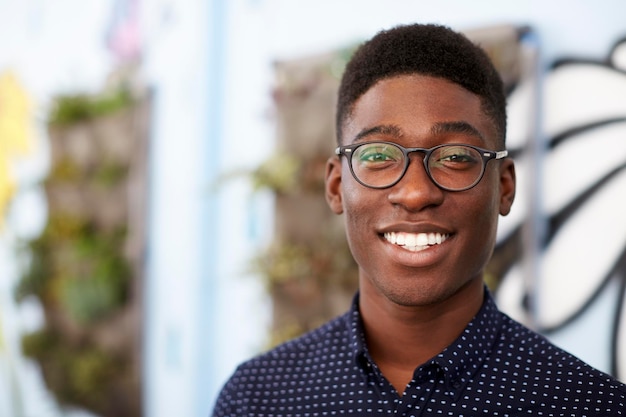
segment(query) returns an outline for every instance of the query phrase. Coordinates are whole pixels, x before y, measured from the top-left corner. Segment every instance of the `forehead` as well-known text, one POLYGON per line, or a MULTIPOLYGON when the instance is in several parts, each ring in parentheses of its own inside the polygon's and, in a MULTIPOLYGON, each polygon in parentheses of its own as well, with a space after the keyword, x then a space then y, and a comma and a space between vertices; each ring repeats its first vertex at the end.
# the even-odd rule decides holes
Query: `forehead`
POLYGON ((413 146, 433 146, 442 137, 434 137, 432 133, 436 125, 456 123, 468 125, 480 133, 471 143, 481 146, 492 147, 496 145, 496 130, 494 124, 482 109, 480 97, 458 85, 442 78, 420 75, 402 75, 381 80, 364 93, 354 104, 350 115, 342 127, 343 144, 351 143, 360 138, 360 132, 380 126, 394 126, 403 140, 413 146))

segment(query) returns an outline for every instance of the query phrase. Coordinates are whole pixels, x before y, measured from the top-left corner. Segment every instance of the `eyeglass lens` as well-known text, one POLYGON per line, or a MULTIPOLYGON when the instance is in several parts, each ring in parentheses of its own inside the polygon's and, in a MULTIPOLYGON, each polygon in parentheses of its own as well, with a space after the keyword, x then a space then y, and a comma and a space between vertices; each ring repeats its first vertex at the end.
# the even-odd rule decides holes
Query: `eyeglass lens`
MULTIPOLYGON (((461 190, 471 186, 480 179, 484 167, 482 157, 479 151, 471 147, 460 145, 446 145, 435 148, 427 154, 426 166, 430 177, 434 182, 445 189, 454 190, 461 190)), ((366 185, 381 188, 389 186, 397 182, 405 173, 408 163, 407 156, 401 148, 389 143, 369 143, 359 146, 352 154, 351 161, 353 172, 357 179, 366 185)))

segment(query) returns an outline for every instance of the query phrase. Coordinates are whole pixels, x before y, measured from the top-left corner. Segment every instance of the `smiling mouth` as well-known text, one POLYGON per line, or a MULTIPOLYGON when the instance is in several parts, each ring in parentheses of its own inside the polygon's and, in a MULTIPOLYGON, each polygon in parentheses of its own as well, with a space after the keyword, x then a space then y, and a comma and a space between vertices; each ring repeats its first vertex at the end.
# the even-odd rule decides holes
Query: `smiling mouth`
POLYGON ((401 247, 407 250, 417 252, 442 243, 450 236, 449 234, 435 233, 417 233, 395 232, 384 233, 384 238, 390 243, 401 247))

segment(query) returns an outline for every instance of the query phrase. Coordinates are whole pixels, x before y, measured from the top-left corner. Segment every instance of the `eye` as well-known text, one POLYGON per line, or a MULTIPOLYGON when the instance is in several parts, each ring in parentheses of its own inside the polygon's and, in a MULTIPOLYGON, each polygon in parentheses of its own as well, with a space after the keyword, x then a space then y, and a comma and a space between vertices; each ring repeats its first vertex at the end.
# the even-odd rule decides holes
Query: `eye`
POLYGON ((376 151, 369 151, 369 152, 361 154, 360 160, 363 161, 372 162, 376 162, 387 161, 391 159, 390 155, 384 152, 376 151))
POLYGON ((431 165, 438 167, 446 167, 460 169, 477 164, 480 160, 480 156, 478 152, 472 148, 461 146, 453 146, 449 147, 443 147, 438 149, 431 157, 431 165))
POLYGON ((367 165, 386 166, 402 160, 403 156, 402 152, 397 148, 391 145, 381 144, 370 144, 359 147, 355 155, 357 161, 363 165, 367 165))
POLYGON ((454 162, 471 162, 475 160, 469 155, 465 154, 449 154, 451 155, 447 155, 440 160, 454 162))

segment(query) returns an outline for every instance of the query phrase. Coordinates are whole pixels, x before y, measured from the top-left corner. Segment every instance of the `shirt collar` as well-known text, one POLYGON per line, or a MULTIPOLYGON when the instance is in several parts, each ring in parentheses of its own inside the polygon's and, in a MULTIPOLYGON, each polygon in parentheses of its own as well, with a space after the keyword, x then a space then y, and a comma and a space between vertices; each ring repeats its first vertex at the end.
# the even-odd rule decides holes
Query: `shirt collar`
POLYGON ((361 365, 370 358, 369 357, 365 339, 365 334, 362 321, 359 310, 359 293, 357 292, 353 298, 350 310, 347 316, 348 323, 348 327, 350 330, 350 334, 349 338, 354 359, 357 364, 361 365))
POLYGON ((443 369, 448 388, 457 395, 462 392, 486 359, 490 356, 501 329, 503 317, 496 305, 488 289, 485 286, 483 305, 477 314, 470 322, 458 338, 432 360, 443 369))
MULTIPOLYGON (((461 393, 485 360, 487 359, 498 336, 502 325, 502 315, 497 308, 489 290, 485 286, 484 299, 481 308, 477 314, 470 322, 458 338, 440 353, 419 368, 438 366, 443 372, 449 391, 456 396, 461 393)), ((368 352, 363 326, 359 310, 359 293, 354 296, 350 311, 347 317, 349 321, 350 337, 351 346, 355 363, 365 370, 375 366, 368 352)))

